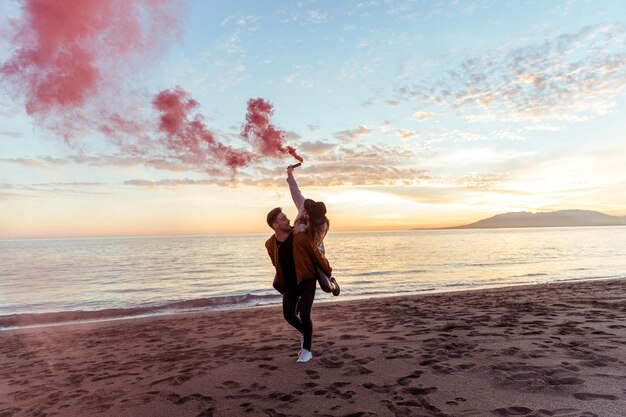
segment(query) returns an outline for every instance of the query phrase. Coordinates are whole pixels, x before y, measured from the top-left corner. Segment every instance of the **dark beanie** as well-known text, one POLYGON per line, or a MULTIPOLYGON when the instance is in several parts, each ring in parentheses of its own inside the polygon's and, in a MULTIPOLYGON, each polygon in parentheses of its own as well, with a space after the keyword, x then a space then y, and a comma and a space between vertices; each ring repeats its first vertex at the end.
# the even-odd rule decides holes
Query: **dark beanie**
POLYGON ((304 202, 304 207, 310 218, 314 222, 318 222, 323 219, 327 212, 324 202, 316 202, 310 199, 306 199, 304 202))

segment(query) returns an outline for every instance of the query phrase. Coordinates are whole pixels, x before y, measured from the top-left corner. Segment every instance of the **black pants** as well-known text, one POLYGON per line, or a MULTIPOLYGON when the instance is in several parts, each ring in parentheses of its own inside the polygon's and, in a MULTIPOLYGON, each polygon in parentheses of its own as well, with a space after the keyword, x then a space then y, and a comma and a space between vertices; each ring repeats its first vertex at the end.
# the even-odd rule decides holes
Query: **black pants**
POLYGON ((311 310, 315 295, 316 287, 316 279, 310 279, 302 282, 295 288, 286 290, 283 294, 283 314, 286 321, 300 332, 304 337, 303 349, 311 351, 313 327, 311 319, 311 310), (296 305, 299 303, 300 319, 296 315, 296 305))

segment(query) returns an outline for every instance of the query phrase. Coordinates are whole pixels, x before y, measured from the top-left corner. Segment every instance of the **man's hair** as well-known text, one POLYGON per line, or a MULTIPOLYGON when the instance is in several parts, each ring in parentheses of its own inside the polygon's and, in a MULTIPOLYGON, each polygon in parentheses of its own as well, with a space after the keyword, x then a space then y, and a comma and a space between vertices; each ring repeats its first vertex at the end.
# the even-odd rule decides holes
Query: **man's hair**
POLYGON ((276 217, 282 212, 282 208, 278 207, 277 207, 273 209, 267 214, 267 223, 269 227, 273 229, 273 224, 276 220, 276 217))

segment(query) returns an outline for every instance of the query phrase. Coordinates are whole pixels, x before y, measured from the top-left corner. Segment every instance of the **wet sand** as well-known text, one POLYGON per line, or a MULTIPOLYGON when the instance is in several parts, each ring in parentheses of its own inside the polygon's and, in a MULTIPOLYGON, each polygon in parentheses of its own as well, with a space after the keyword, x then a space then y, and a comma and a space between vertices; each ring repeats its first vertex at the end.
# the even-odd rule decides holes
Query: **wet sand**
MULTIPOLYGON (((626 417, 626 279, 619 280, 556 284, 441 294, 314 304, 314 360, 303 365, 295 362, 300 341, 295 331, 285 323, 278 307, 186 314, 0 332, 0 417, 17 416, 346 416, 519 416, 626 417)), ((330 297, 318 291, 317 298, 330 297)))

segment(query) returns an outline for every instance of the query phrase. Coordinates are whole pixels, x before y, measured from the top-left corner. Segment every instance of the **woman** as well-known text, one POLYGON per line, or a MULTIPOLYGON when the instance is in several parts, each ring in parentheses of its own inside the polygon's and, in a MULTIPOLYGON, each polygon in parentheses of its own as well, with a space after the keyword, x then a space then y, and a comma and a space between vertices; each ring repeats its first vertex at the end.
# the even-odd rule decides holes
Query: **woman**
MULTIPOLYGON (((325 255, 325 249, 323 241, 329 229, 329 221, 326 215, 326 208, 324 202, 316 202, 310 199, 305 199, 301 192, 293 175, 294 166, 287 167, 287 178, 292 198, 298 210, 298 213, 294 221, 294 232, 298 233, 302 232, 307 233, 316 244, 321 253, 325 255)), ((338 296, 340 292, 340 288, 334 277, 328 277, 328 276, 317 266, 318 281, 323 291, 338 296)))

